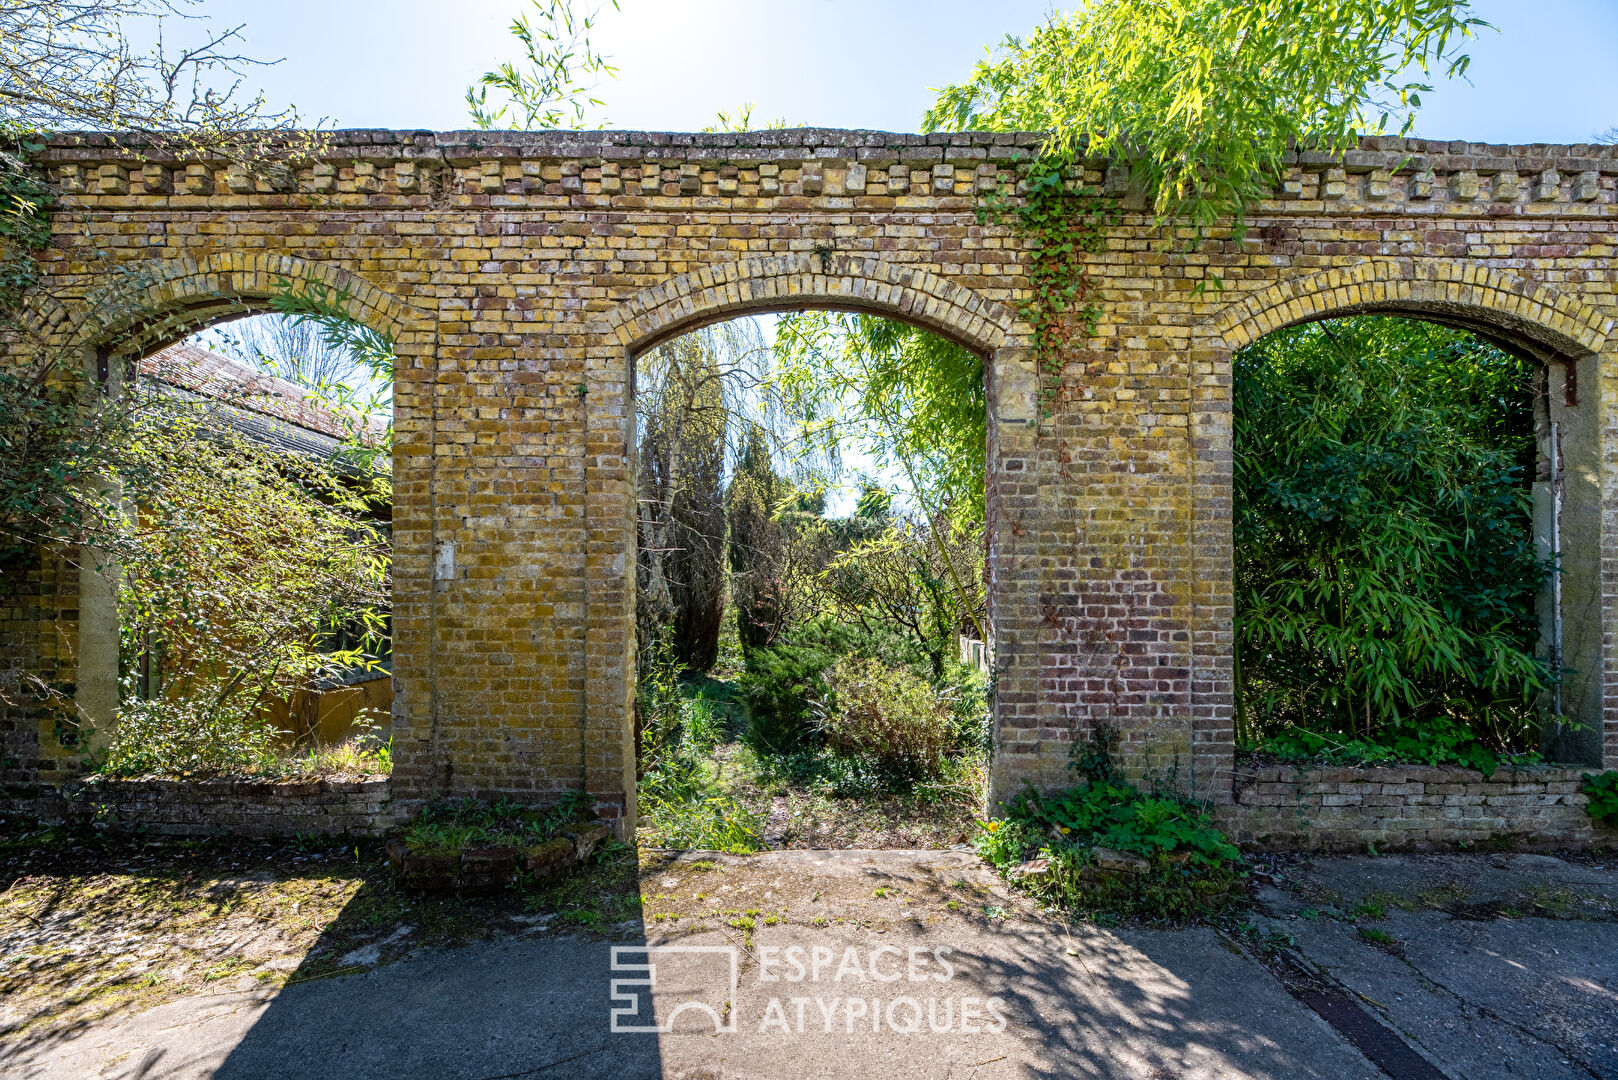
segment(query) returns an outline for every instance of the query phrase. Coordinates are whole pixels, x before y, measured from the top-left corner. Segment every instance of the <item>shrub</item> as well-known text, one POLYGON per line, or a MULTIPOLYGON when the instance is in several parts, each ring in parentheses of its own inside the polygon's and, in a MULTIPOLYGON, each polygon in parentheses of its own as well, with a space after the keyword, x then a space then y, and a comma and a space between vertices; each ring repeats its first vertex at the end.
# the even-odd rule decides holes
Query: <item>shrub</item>
POLYGON ((1291 728, 1392 749, 1400 760, 1456 729, 1499 754, 1534 747, 1543 721, 1539 704, 1559 675, 1541 657, 1533 597, 1555 567, 1537 557, 1531 534, 1531 502, 1525 476, 1535 457, 1532 365, 1464 332, 1398 318, 1372 317, 1334 320, 1277 331, 1234 355, 1233 457, 1237 735, 1247 747, 1291 728))
POLYGON ((254 705, 237 699, 220 703, 187 696, 152 700, 130 699, 120 706, 118 723, 110 741, 104 770, 112 775, 215 773, 253 773, 278 771, 277 744, 281 734, 254 705))
POLYGON ((1399 762, 1426 765, 1458 765, 1490 775, 1504 763, 1523 765, 1543 760, 1537 752, 1503 755, 1476 739, 1471 730, 1441 716, 1422 722, 1390 724, 1377 734, 1374 741, 1340 735, 1318 733, 1299 728, 1286 729, 1264 737, 1253 749, 1287 763, 1317 763, 1360 766, 1399 762))
POLYGON ((1123 782, 1095 780, 1045 798, 1029 789, 1010 804, 1005 820, 982 823, 975 845, 982 856, 1003 873, 1036 855, 1048 861, 1042 873, 1018 878, 1019 883, 1040 899, 1086 912, 1158 920, 1181 920, 1230 906, 1240 897, 1241 854, 1199 808, 1174 796, 1143 793, 1123 782), (1106 872, 1098 865, 1101 849, 1137 856, 1145 862, 1139 872, 1106 872))
POLYGON ((839 753, 868 757, 887 768, 904 775, 936 776, 954 739, 954 727, 947 703, 929 684, 904 667, 891 667, 873 659, 856 657, 840 660, 824 674, 828 695, 813 705, 813 725, 828 747, 839 753))
POLYGON ((1618 825, 1618 770, 1611 770, 1598 774, 1582 774, 1583 784, 1581 790, 1588 796, 1587 811, 1594 820, 1607 824, 1618 825))
POLYGON ((811 743, 814 730, 811 703, 824 700, 831 691, 824 674, 842 657, 854 656, 878 659, 891 666, 912 666, 927 671, 926 660, 912 644, 895 635, 871 631, 819 617, 794 628, 776 644, 747 652, 745 673, 736 682, 748 712, 747 739, 756 749, 778 752, 793 751, 811 743))

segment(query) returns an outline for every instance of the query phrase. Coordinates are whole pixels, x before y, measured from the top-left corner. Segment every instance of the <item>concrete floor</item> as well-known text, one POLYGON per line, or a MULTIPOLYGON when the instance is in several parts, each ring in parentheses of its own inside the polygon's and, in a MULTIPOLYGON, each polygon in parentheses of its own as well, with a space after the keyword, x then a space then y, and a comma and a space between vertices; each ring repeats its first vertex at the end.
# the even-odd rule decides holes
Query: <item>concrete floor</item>
MULTIPOLYGON (((769 911, 772 901, 817 904, 813 921, 676 931, 637 920, 606 935, 565 934, 537 922, 526 934, 449 951, 423 951, 366 972, 261 991, 190 997, 80 1029, 25 1037, 0 1048, 3 1075, 28 1078, 261 1077, 625 1078, 1126 1077, 1147 1080, 1238 1078, 1372 1078, 1386 1075, 1272 974, 1274 953, 1253 946, 1263 937, 1354 1001, 1450 1078, 1618 1076, 1618 869, 1524 855, 1293 860, 1271 866, 1249 934, 1066 927, 1012 896, 966 852, 790 852, 710 859, 702 886, 769 911), (973 918, 923 915, 929 887, 969 882, 985 901, 973 918), (649 944, 656 986, 646 985, 649 944)), ((676 893, 694 880, 672 873, 661 885, 676 893)))

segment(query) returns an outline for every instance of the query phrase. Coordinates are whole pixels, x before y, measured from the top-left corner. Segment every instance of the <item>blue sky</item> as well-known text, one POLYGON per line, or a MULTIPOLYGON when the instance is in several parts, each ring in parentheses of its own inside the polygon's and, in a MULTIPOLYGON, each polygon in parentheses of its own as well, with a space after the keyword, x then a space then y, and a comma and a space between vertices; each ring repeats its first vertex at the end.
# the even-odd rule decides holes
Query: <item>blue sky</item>
MULTIPOLYGON (((622 0, 621 11, 603 11, 597 45, 622 69, 619 77, 600 88, 613 127, 690 131, 712 122, 715 111, 752 100, 760 116, 827 126, 914 130, 931 98, 927 88, 963 78, 987 44, 1034 27, 1051 7, 1046 0, 622 0)), ((506 0, 207 0, 198 7, 223 23, 245 23, 250 54, 285 60, 258 79, 272 100, 295 102, 307 115, 331 117, 343 126, 453 129, 468 126, 462 95, 468 82, 499 59, 515 56, 504 25, 527 4, 506 0)), ((1471 43, 1473 82, 1442 86, 1428 99, 1417 133, 1436 138, 1504 142, 1578 142, 1618 123, 1618 0, 1477 0, 1475 11, 1500 29, 1471 43)))

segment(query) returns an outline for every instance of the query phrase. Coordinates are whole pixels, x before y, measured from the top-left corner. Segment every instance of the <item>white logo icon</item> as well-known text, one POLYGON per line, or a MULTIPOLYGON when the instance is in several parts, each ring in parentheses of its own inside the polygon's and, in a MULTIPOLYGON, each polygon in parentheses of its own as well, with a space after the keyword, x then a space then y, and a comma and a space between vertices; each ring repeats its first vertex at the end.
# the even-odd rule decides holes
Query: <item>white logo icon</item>
POLYGON ((739 982, 739 956, 734 946, 665 945, 612 946, 611 971, 636 973, 638 977, 611 980, 611 1032, 616 1033, 647 1034, 672 1034, 677 1019, 686 1011, 705 1013, 712 1019, 714 1033, 735 1033, 737 1029, 737 994, 739 982), (651 990, 657 989, 659 961, 665 967, 665 989, 669 989, 671 975, 676 997, 683 997, 658 1024, 651 990), (645 987, 648 992, 645 1013, 652 1023, 640 1023, 643 1008, 638 987, 645 987))

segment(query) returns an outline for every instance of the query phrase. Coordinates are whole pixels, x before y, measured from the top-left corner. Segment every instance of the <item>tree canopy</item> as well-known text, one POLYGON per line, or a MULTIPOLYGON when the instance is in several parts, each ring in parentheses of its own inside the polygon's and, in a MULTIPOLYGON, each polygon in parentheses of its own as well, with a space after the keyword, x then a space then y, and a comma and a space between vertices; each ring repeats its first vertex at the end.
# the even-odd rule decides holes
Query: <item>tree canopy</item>
POLYGON ((1339 153, 1361 135, 1408 131, 1433 72, 1463 76, 1470 60, 1456 46, 1486 24, 1470 15, 1470 0, 1089 0, 1074 12, 1054 15, 1025 39, 1011 35, 961 83, 945 86, 923 120, 926 130, 1017 130, 1049 132, 1046 153, 1061 160, 1077 155, 1130 161, 1135 180, 1153 195, 1159 217, 1205 230, 1223 216, 1241 221, 1246 206, 1282 178, 1290 151, 1302 145, 1339 153))

